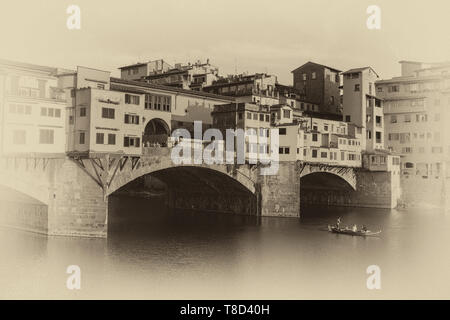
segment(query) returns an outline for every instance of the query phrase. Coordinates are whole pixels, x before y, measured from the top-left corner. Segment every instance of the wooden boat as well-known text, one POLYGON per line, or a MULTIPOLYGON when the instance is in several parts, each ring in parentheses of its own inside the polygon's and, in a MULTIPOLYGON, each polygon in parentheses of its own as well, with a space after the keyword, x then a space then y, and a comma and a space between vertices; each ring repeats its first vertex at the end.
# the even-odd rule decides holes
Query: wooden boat
POLYGON ((353 231, 352 229, 344 228, 339 228, 335 226, 330 226, 329 224, 328 229, 328 231, 333 233, 350 235, 355 236, 364 236, 362 237, 369 236, 375 236, 381 233, 381 231, 379 231, 373 232, 369 230, 365 231, 361 230, 353 231))

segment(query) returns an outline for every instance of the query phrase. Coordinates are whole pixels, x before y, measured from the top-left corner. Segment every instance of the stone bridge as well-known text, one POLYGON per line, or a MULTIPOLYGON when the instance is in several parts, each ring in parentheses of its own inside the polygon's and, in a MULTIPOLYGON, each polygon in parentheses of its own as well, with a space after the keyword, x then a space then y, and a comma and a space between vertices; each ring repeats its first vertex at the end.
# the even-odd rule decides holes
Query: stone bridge
MULTIPOLYGON (((375 175, 359 171, 353 168, 336 167, 300 162, 280 162, 278 174, 266 176, 260 174, 260 165, 244 164, 240 165, 218 164, 211 165, 199 164, 174 165, 170 156, 171 148, 146 148, 143 156, 135 156, 115 154, 104 154, 32 155, 0 157, 0 190, 14 190, 34 200, 17 209, 9 204, 15 200, 7 196, 3 203, 8 203, 6 213, 0 214, 0 223, 50 235, 65 235, 99 237, 106 237, 108 221, 108 198, 134 182, 149 176, 156 177, 168 186, 167 206, 176 208, 188 205, 188 208, 213 209, 223 212, 268 216, 300 217, 300 187, 303 179, 317 175, 333 176, 344 184, 350 186, 354 199, 349 203, 358 206, 364 206, 364 201, 369 202, 369 197, 375 198, 368 206, 392 207, 393 203, 387 194, 383 194, 378 204, 373 192, 383 183, 391 183, 388 176, 375 175), (207 199, 214 199, 200 206, 191 202, 207 199), (212 204, 219 206, 209 208, 212 204)), ((321 182, 326 189, 326 179, 321 182)))

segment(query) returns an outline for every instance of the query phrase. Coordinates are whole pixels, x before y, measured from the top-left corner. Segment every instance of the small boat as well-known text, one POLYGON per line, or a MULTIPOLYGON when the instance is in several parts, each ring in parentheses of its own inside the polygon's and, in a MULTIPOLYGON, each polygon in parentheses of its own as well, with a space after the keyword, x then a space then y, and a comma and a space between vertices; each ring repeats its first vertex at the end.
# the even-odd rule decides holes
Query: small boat
POLYGON ((365 231, 361 230, 353 231, 352 229, 346 228, 339 228, 335 226, 332 226, 328 225, 328 231, 333 233, 350 235, 355 236, 364 236, 362 237, 369 236, 373 236, 377 235, 381 233, 381 231, 371 232, 373 231, 367 230, 365 231))

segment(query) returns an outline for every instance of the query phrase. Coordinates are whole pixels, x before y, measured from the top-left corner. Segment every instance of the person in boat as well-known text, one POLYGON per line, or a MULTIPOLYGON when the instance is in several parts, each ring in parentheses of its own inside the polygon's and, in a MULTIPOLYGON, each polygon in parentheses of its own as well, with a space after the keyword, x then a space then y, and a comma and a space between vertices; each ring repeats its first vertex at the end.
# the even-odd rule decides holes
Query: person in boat
POLYGON ((339 228, 341 221, 341 217, 338 217, 336 224, 336 227, 339 228))
POLYGON ((364 225, 363 224, 361 231, 365 233, 368 231, 366 226, 364 225))
POLYGON ((357 226, 355 223, 352 228, 352 231, 355 232, 357 231, 357 226))

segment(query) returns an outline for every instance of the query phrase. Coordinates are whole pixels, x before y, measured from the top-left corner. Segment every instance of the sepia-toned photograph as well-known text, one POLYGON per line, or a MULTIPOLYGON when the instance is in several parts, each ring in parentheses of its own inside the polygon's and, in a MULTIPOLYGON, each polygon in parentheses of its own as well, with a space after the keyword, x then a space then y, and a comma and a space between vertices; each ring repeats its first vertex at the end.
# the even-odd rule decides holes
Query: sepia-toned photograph
POLYGON ((266 300, 449 300, 450 296, 450 1, 320 0, 133 0, 127 1, 85 0, 3 0, 0 4, 0 300, 196 300, 173 311, 182 318, 242 315, 253 317, 273 315, 273 305, 259 303, 266 300), (204 300, 251 301, 255 302, 208 307, 204 300))

